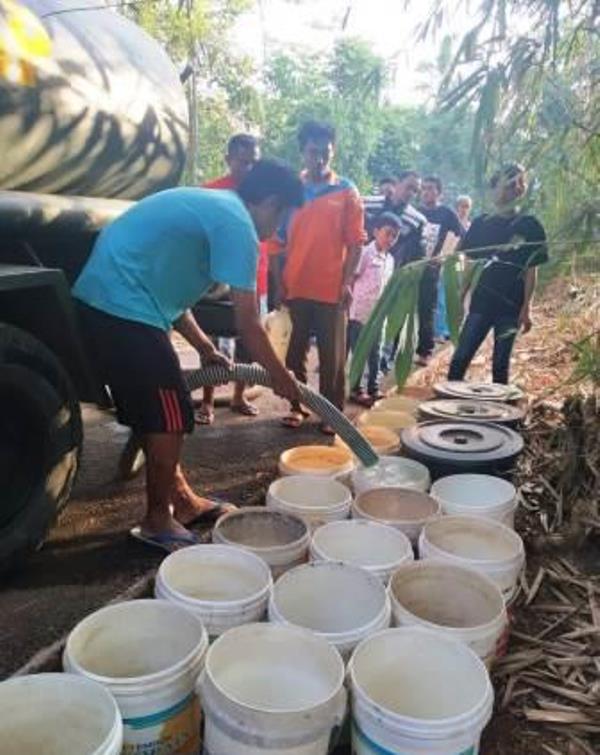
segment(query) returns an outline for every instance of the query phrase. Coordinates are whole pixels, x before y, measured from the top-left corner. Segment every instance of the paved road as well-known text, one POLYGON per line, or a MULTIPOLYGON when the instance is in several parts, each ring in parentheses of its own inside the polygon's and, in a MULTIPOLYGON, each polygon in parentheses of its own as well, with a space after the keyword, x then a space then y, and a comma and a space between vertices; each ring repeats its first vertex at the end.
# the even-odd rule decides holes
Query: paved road
MULTIPOLYGON (((141 517, 144 505, 143 477, 124 483, 115 479, 119 455, 128 433, 116 423, 111 414, 88 407, 84 410, 85 443, 81 470, 71 501, 43 549, 32 557, 21 572, 4 579, 0 592, 0 679, 13 673, 37 652, 63 636, 85 615, 114 598, 161 561, 160 554, 128 538, 127 532, 141 517)), ((299 443, 326 442, 313 423, 299 431, 291 431, 280 426, 279 419, 286 405, 267 391, 256 400, 261 409, 261 417, 255 420, 234 415, 225 407, 217 410, 217 421, 213 427, 201 427, 185 442, 184 463, 191 481, 199 491, 220 494, 241 505, 251 505, 262 501, 265 488, 275 475, 277 459, 282 450, 299 443)))

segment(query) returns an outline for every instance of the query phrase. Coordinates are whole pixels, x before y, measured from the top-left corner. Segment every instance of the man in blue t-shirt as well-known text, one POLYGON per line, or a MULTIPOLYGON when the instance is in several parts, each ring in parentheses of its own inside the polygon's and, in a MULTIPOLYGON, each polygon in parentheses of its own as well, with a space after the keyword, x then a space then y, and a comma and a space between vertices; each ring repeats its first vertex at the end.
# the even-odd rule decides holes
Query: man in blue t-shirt
POLYGON ((229 360, 217 351, 208 336, 200 329, 189 310, 213 283, 230 285, 238 330, 251 356, 269 371, 275 393, 294 402, 299 398, 297 383, 276 356, 260 323, 255 290, 259 239, 270 238, 288 210, 303 203, 303 186, 290 168, 275 161, 259 161, 234 192, 182 187, 161 192, 137 203, 103 230, 73 289, 88 342, 101 377, 110 388, 120 423, 130 426, 143 445, 147 466, 147 511, 144 520, 131 534, 169 552, 198 541, 186 526, 197 520, 213 518, 223 507, 193 493, 178 463, 184 434, 194 431, 193 405, 168 333, 174 328, 199 352, 203 364, 230 365, 229 360))

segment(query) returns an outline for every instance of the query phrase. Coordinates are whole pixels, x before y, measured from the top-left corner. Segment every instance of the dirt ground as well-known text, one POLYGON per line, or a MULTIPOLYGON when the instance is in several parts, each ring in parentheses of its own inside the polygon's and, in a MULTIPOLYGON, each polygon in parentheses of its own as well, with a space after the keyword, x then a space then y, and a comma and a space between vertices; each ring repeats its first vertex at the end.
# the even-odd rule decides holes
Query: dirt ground
MULTIPOLYGON (((117 596, 160 564, 161 555, 128 538, 128 529, 138 521, 143 508, 143 478, 122 482, 116 479, 117 461, 127 435, 110 414, 89 407, 85 408, 85 444, 82 467, 71 502, 47 542, 22 571, 5 580, 0 591, 0 679, 17 671, 37 652, 64 636, 80 618, 117 596)), ((195 487, 209 494, 213 492, 240 505, 261 504, 267 486, 276 474, 276 460, 283 449, 302 443, 328 443, 312 421, 296 432, 280 427, 279 417, 286 406, 266 391, 256 399, 262 415, 256 420, 234 416, 226 407, 217 409, 217 421, 212 428, 201 427, 185 444, 184 464, 195 487)), ((517 705, 502 709, 501 703, 485 732, 480 755, 588 755, 600 752, 598 732, 574 733, 574 739, 550 727, 526 721, 517 705)), ((544 390, 531 382, 533 373, 545 376, 549 373, 559 380, 573 360, 563 349, 566 324, 572 314, 571 299, 552 291, 538 305, 538 330, 519 341, 515 359, 519 381, 538 395, 544 390)), ((429 384, 444 374, 447 357, 442 357, 428 370, 414 374, 414 383, 429 384)), ((488 347, 474 365, 473 375, 482 376, 487 369, 488 347)), ((526 578, 531 586, 540 563, 538 555, 531 558, 526 578)), ((504 694, 504 681, 497 679, 497 695, 504 694)), ((187 367, 192 355, 184 351, 182 358, 187 367)), ((600 647, 589 642, 597 657, 600 647)), ((600 704, 590 711, 597 716, 600 704)), ((522 620, 518 614, 515 626, 522 620)))
MULTIPOLYGON (((512 631, 506 659, 497 666, 493 678, 496 695, 496 711, 483 736, 482 749, 483 755, 590 755, 600 753, 600 484, 600 396, 590 381, 575 383, 571 379, 578 363, 573 345, 590 334, 600 332, 600 277, 596 276, 569 283, 564 280, 553 281, 540 298, 534 310, 534 329, 516 342, 511 380, 525 390, 528 418, 525 426, 526 450, 520 460, 518 476, 523 504, 517 513, 516 528, 525 540, 528 564, 521 585, 522 591, 512 610, 512 631), (571 416, 571 426, 565 432, 565 414, 561 409, 566 398, 573 407, 585 406, 591 411, 586 423, 587 448, 575 450, 566 442, 572 435, 583 436, 584 420, 571 416), (545 721, 526 720, 543 715, 545 721)), ((445 379, 450 354, 448 350, 431 369, 416 374, 413 381, 424 387, 445 379)), ((491 347, 489 340, 471 365, 470 379, 489 380, 491 347)))

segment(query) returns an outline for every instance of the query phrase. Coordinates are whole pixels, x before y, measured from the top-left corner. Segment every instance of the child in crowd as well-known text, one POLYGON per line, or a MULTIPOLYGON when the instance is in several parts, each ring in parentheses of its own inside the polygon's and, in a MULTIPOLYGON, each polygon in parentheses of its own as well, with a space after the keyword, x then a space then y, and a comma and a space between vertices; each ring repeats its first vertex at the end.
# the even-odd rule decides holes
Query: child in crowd
MULTIPOLYGON (((394 258, 389 252, 397 241, 402 221, 392 212, 384 212, 375 219, 372 229, 374 240, 364 247, 355 273, 352 291, 352 300, 350 306, 347 336, 348 354, 354 350, 363 326, 365 325, 394 270, 394 258)), ((367 387, 366 392, 361 382, 351 387, 351 400, 362 405, 369 406, 375 401, 383 397, 379 387, 379 374, 383 333, 379 333, 369 355, 367 387)))

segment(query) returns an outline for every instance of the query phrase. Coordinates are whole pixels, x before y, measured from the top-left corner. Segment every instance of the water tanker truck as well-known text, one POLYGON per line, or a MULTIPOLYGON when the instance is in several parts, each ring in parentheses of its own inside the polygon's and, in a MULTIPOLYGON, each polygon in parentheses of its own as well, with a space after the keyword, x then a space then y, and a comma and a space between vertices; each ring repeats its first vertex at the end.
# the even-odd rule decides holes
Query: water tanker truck
POLYGON ((99 0, 0 0, 0 571, 15 567, 28 553, 39 547, 61 508, 67 503, 78 467, 83 436, 80 401, 104 402, 107 398, 87 362, 70 297, 70 287, 85 262, 100 229, 129 206, 130 201, 179 183, 187 153, 188 117, 185 95, 177 72, 161 46, 136 25, 99 0))

